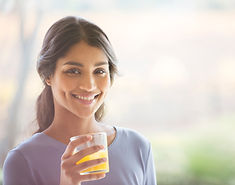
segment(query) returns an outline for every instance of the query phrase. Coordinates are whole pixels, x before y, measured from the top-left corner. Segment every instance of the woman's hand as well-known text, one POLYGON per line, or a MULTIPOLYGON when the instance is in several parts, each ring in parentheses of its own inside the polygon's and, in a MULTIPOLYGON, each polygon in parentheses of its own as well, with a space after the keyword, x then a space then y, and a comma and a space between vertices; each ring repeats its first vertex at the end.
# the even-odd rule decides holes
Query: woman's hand
POLYGON ((75 148, 79 145, 84 143, 92 139, 92 136, 83 136, 69 143, 64 153, 61 158, 61 170, 60 181, 60 185, 79 185, 84 181, 89 181, 101 179, 105 177, 105 173, 98 174, 94 174, 80 175, 80 172, 90 167, 95 166, 106 161, 107 160, 106 158, 102 158, 88 161, 76 165, 76 162, 80 160, 84 157, 88 155, 96 152, 104 148, 102 147, 104 146, 92 146, 80 151, 73 155, 73 152, 75 148))

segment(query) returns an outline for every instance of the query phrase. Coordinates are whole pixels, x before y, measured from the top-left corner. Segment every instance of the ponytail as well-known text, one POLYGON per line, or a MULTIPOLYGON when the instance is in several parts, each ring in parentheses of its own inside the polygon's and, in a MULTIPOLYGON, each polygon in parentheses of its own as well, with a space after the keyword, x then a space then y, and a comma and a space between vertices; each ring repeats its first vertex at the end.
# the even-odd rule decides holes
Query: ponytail
POLYGON ((98 109, 95 113, 95 120, 98 122, 102 121, 103 118, 105 114, 105 104, 103 103, 98 109))
POLYGON ((43 90, 39 96, 36 103, 36 118, 38 125, 39 128, 38 129, 36 132, 36 133, 41 132, 48 128, 51 124, 54 118, 54 108, 53 97, 51 89, 51 87, 47 85, 46 84, 43 90))

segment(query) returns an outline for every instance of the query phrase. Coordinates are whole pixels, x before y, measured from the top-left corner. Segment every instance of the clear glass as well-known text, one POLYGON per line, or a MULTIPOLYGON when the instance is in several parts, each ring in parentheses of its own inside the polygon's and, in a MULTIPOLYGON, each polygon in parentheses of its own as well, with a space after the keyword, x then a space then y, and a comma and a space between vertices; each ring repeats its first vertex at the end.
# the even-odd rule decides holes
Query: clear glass
MULTIPOLYGON (((96 166, 91 167, 84 170, 79 173, 82 175, 94 173, 108 173, 109 171, 108 151, 107 144, 107 136, 105 132, 100 132, 96 133, 90 133, 85 135, 90 135, 92 136, 92 140, 89 141, 76 147, 74 151, 74 154, 88 147, 94 146, 97 145, 103 145, 104 147, 104 149, 100 150, 99 151, 92 154, 86 156, 80 160, 75 163, 78 164, 79 164, 83 162, 100 158, 107 158, 107 161, 96 166)), ((70 138, 71 142, 72 141, 84 135, 78 135, 80 136, 75 136, 70 138)))

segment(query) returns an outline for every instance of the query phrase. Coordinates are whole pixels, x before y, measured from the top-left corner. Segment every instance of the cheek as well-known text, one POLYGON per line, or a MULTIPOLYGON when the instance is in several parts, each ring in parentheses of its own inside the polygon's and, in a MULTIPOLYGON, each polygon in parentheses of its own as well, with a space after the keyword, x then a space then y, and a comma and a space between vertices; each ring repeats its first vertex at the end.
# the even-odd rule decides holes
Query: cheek
POLYGON ((107 77, 105 79, 100 82, 100 89, 101 87, 104 92, 109 90, 111 83, 110 79, 111 78, 107 77))
POLYGON ((71 90, 75 83, 74 81, 65 77, 61 76, 59 78, 58 77, 56 81, 56 85, 60 90, 64 91, 68 91, 71 90))
POLYGON ((70 82, 63 79, 56 79, 53 84, 52 87, 53 94, 58 101, 63 101, 63 99, 68 97, 69 95, 70 90, 71 92, 71 86, 72 82, 71 84, 70 82))

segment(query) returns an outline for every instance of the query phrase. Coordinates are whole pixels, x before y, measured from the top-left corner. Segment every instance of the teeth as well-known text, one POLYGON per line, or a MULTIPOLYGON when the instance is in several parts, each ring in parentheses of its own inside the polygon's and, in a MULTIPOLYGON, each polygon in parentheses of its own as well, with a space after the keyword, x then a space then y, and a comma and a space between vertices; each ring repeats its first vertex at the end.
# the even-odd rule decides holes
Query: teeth
POLYGON ((89 101, 94 99, 94 96, 89 97, 85 97, 77 95, 74 95, 75 98, 76 96, 76 98, 89 101))

